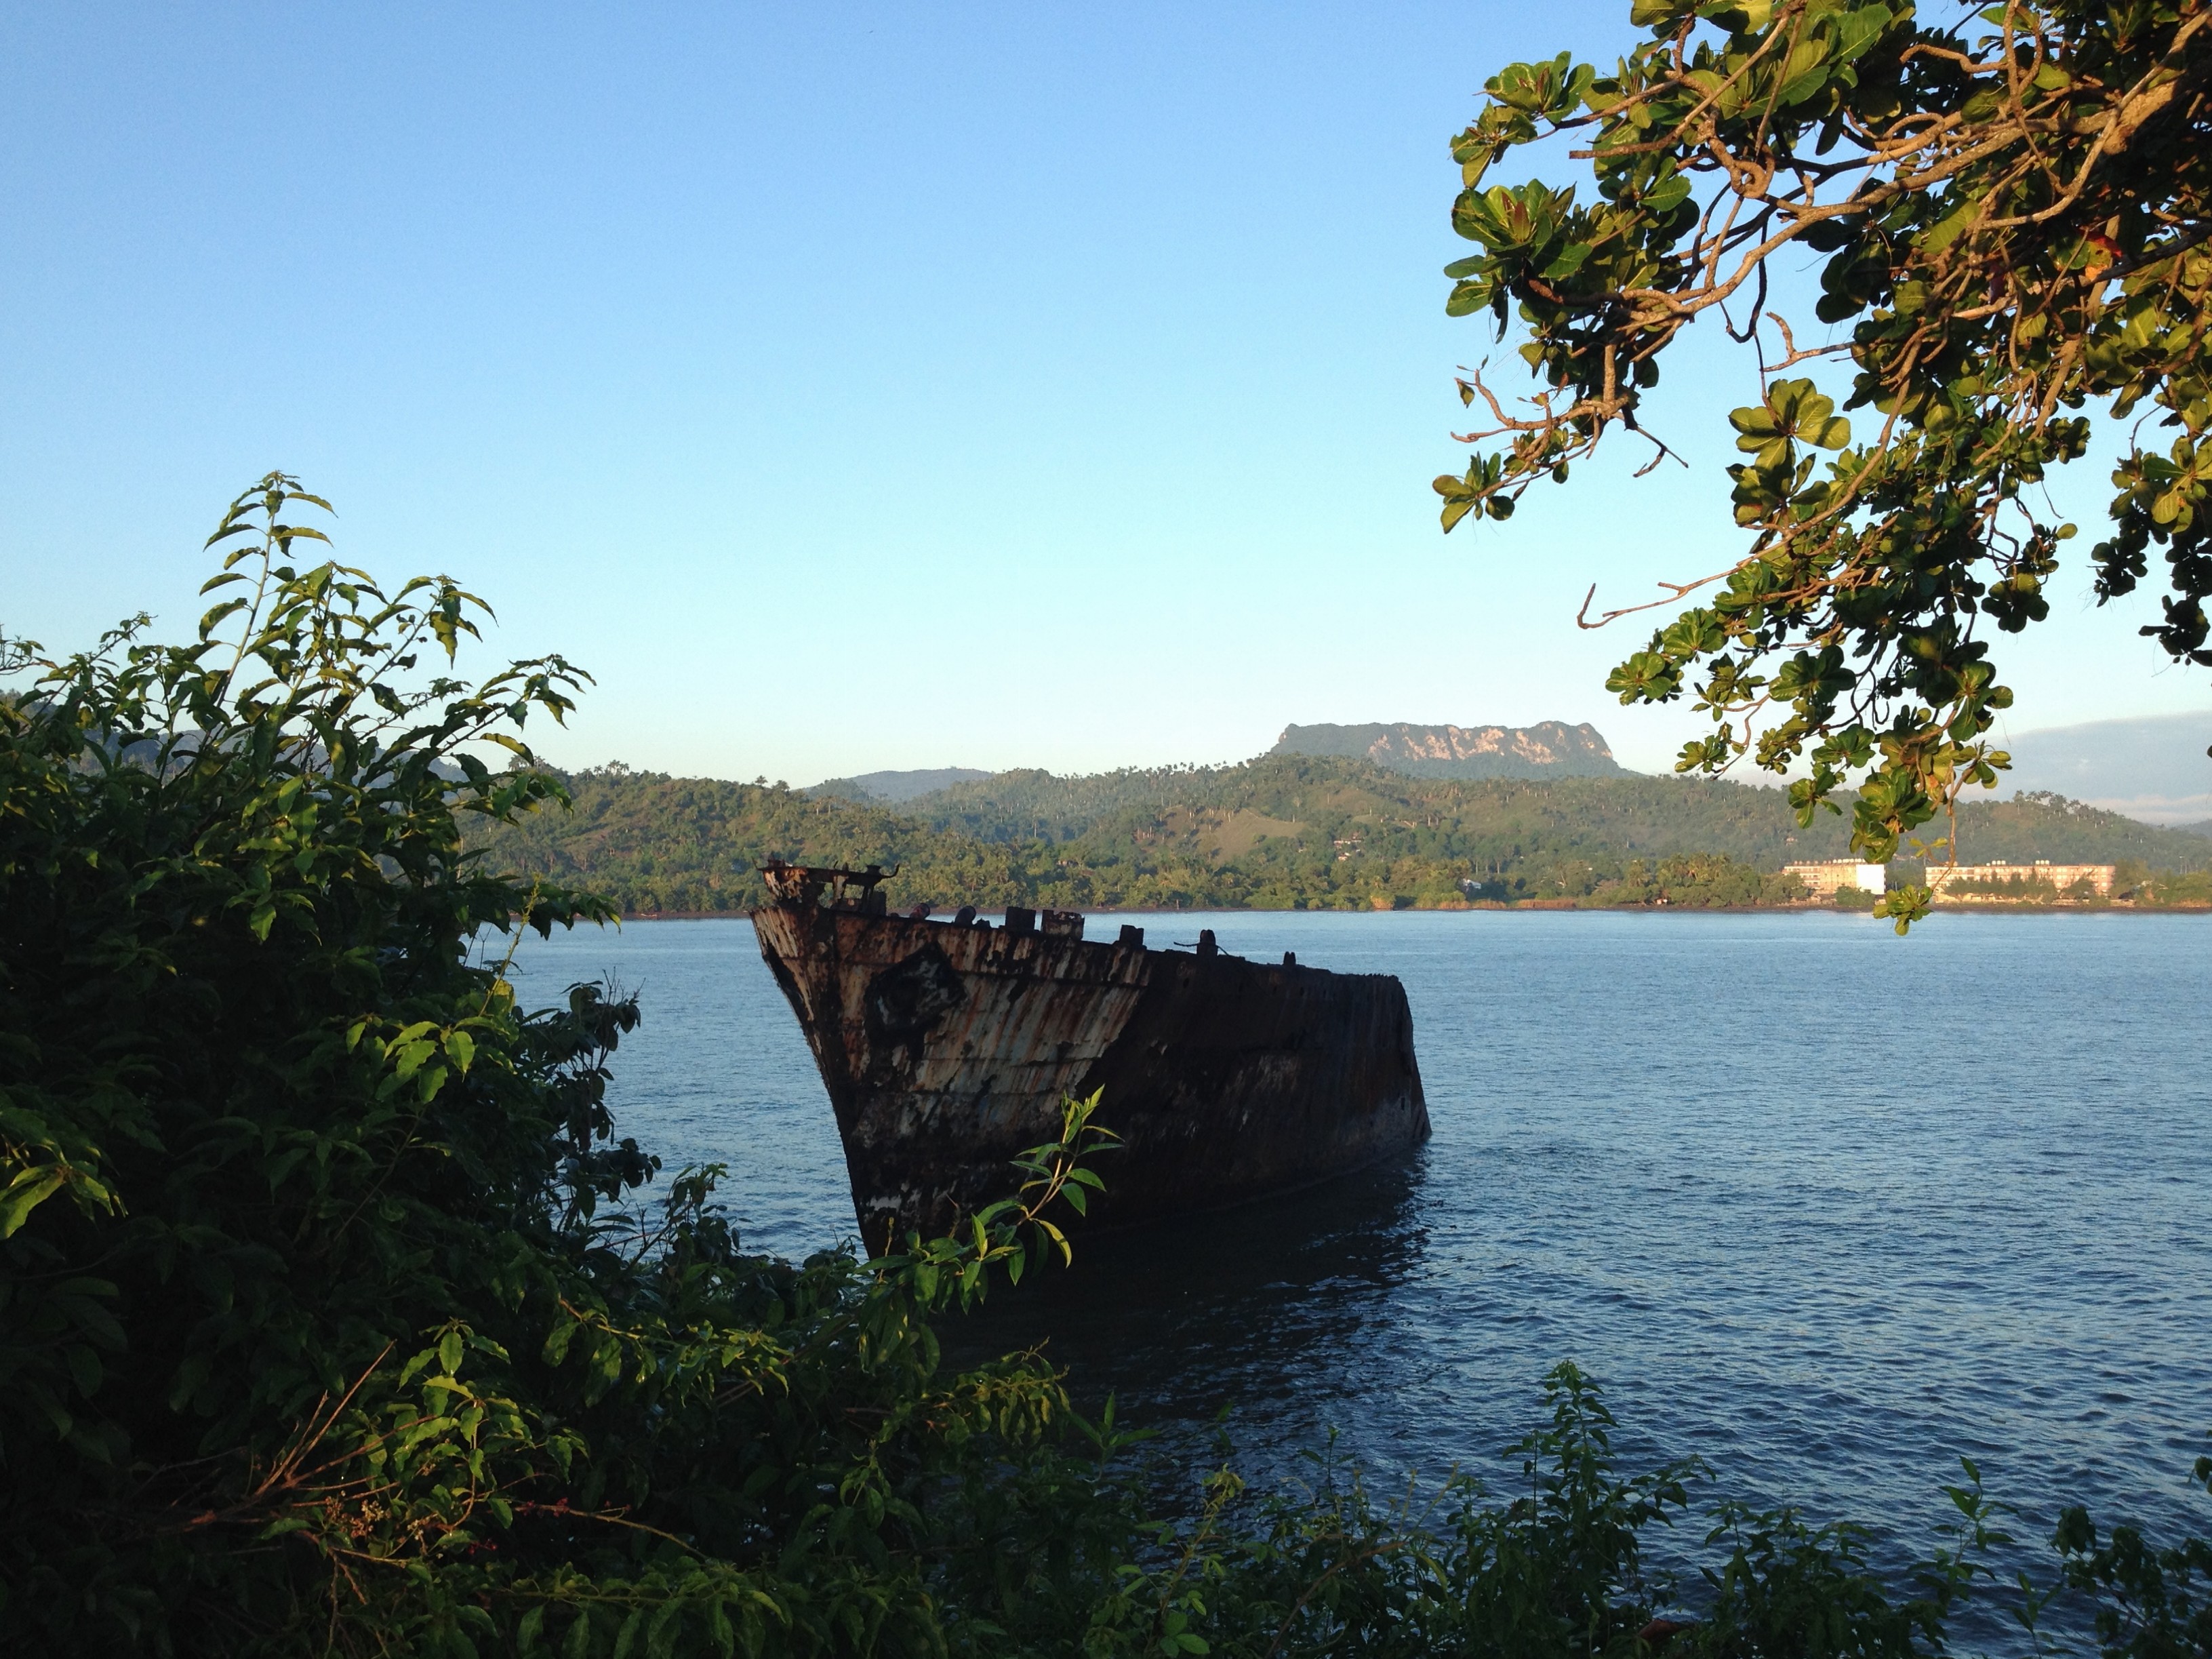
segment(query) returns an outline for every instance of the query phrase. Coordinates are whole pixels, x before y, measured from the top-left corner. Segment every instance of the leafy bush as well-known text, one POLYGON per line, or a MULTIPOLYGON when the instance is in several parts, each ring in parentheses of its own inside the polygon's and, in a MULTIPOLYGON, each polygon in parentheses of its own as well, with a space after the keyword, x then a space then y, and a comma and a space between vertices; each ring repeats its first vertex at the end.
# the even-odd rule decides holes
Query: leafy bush
POLYGON ((828 1255, 799 1266, 746 1257, 710 1202, 714 1171, 686 1172, 648 1226, 607 1205, 650 1177, 656 1161, 613 1133, 604 1100, 607 1060, 639 1010, 586 985, 553 1011, 524 1013, 482 935, 595 919, 599 901, 488 876, 461 846, 463 817, 507 820, 553 790, 536 769, 493 774, 478 751, 495 744, 526 760, 525 718, 562 715, 582 676, 556 657, 514 665, 476 685, 441 673, 483 607, 443 577, 385 592, 360 570, 294 562, 321 534, 285 518, 314 499, 275 476, 234 503, 212 542, 230 550, 192 644, 146 644, 142 618, 73 659, 11 647, 30 683, 0 714, 0 1439, 10 1499, 0 1512, 0 1620, 59 1649, 227 1653, 625 1647, 640 1634, 720 1650, 939 1651, 959 1620, 1015 1619, 1031 1582, 1084 1569, 1093 1513, 1127 1524, 1094 1455, 1061 1455, 1066 1400, 1052 1375, 1025 1358, 943 1383, 925 1315, 1011 1257, 1012 1216, 965 1246, 932 1245, 893 1273, 828 1255))

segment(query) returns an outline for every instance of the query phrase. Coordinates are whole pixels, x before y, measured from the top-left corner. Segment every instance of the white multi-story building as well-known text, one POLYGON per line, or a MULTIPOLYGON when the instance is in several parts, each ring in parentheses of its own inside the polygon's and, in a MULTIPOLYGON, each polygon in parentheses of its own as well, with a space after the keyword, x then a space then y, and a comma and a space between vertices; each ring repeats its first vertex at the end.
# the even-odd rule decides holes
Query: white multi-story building
POLYGON ((1849 886, 1877 896, 1887 893, 1887 865, 1847 860, 1788 863, 1783 866, 1784 873, 1798 875, 1813 899, 1832 898, 1840 889, 1849 886))
POLYGON ((2014 896, 2001 889, 2048 886, 2060 895, 2084 882, 2097 896, 2109 896, 2115 881, 2115 866, 2109 864, 2063 864, 2038 860, 2033 863, 2014 864, 2000 861, 1987 864, 1950 866, 1931 865, 1928 870, 1928 884, 1936 897, 1961 902, 1992 901, 2014 896), (1996 890, 1957 890, 1954 889, 1996 890))

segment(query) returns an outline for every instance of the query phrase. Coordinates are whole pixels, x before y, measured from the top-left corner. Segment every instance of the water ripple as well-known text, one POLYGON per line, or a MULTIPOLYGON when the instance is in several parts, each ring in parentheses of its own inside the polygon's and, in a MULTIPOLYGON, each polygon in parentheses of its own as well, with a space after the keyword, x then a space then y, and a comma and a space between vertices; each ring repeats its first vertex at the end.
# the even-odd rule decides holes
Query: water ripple
MULTIPOLYGON (((1891 1554, 1923 1548, 1947 1510, 1939 1489, 1965 1453, 2041 1536, 2063 1497, 2165 1529, 2212 1522, 2185 1477, 2212 1419, 2212 1095, 2203 1056, 2212 999, 2212 921, 2191 917, 1940 916, 1903 941, 1866 917, 1468 914, 1177 917, 1176 927, 1215 927, 1225 950, 1401 975, 1411 997, 1436 1139, 1416 1158, 1300 1195, 1158 1231, 1083 1242, 1076 1270, 993 1304, 955 1340, 966 1351, 1045 1340, 1079 1385, 1205 1456, 1222 1405, 1245 1457, 1276 1470, 1334 1427, 1364 1459, 1393 1472, 1486 1468, 1534 1419, 1542 1372, 1571 1356, 1608 1385, 1630 1461, 1703 1454, 1735 1494, 1872 1523, 1891 1554)), ((647 1023, 622 1051, 615 1101, 622 1124, 670 1162, 723 1161, 744 1234, 760 1247, 802 1253, 852 1231, 842 1163, 820 1082, 743 922, 690 922, 566 937, 525 951, 526 991, 545 1000, 569 981, 608 973, 645 993, 647 1023)))

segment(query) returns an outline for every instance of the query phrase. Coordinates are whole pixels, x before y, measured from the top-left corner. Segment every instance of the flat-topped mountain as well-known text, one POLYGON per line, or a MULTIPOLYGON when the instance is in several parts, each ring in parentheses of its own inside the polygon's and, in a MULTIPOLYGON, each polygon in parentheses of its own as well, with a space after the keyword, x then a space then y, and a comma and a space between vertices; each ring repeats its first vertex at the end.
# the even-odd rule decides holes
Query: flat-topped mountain
POLYGON ((1270 754, 1357 758, 1408 775, 1453 779, 1620 775, 1623 772, 1602 736, 1591 725, 1546 721, 1529 726, 1382 724, 1287 726, 1270 754))

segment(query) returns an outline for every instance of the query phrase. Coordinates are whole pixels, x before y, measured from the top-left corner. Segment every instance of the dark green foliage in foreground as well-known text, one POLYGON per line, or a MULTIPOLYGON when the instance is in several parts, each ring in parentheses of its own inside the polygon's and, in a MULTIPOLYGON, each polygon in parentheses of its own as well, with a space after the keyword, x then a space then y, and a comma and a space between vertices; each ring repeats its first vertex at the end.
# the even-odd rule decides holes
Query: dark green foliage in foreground
POLYGON ((443 579, 384 594, 358 571, 292 562, 313 532, 279 522, 302 501, 276 479, 234 508, 217 541, 251 537, 195 643, 156 647, 126 629, 95 655, 29 666, 36 680, 0 708, 0 1622, 15 1644, 70 1652, 458 1652, 561 1639, 564 1651, 609 1651, 644 1629, 696 1650, 933 1651, 946 1630, 1057 1576, 1105 1573, 1130 1524, 1041 1365, 1022 1358, 949 1382, 936 1378, 927 1310, 975 1291, 986 1255, 1010 1261, 1012 1217, 975 1242, 928 1246, 901 1276, 831 1255, 800 1267, 742 1256, 701 1174, 677 1180, 646 1226, 603 1207, 653 1173, 649 1155, 615 1135, 602 1100, 605 1061, 638 1010, 580 987, 553 1011, 521 1012, 479 931, 592 919, 597 902, 491 878, 462 851, 458 817, 507 818, 549 787, 535 769, 491 775, 465 744, 505 743, 527 713, 560 714, 578 678, 557 659, 520 665, 478 686, 437 672, 478 607, 443 579))
MULTIPOLYGON (((1694 904, 1777 902, 1788 889, 1771 877, 1784 860, 1843 856, 1849 832, 1834 818, 1802 828, 1782 793, 1724 782, 1643 777, 1461 781, 1415 779, 1357 760, 1270 756, 1232 767, 1149 769, 1071 779, 1025 770, 953 786, 894 809, 775 786, 664 777, 613 768, 560 777, 574 807, 554 805, 511 821, 476 820, 470 838, 501 870, 586 886, 629 913, 738 911, 765 898, 756 866, 771 854, 810 863, 896 866, 896 902, 1052 905, 1081 909, 1233 908, 1399 908, 1501 898, 1648 904, 1679 887, 1701 889, 1694 904), (1651 873, 1653 861, 1690 858, 1743 866, 1723 882, 1651 873)), ((2212 839, 2149 826, 2052 795, 1962 806, 1958 836, 1966 859, 2136 860, 2169 870, 2212 866, 2212 839)))
MULTIPOLYGON (((197 641, 161 647, 127 629, 95 653, 54 662, 17 645, 8 660, 30 684, 0 703, 0 1626, 10 1651, 246 1656, 404 1654, 1037 1656, 1583 1656, 1935 1653, 1961 1595, 1988 1593, 1989 1506, 1963 1488, 1961 1530, 1903 1588, 1871 1574, 1860 1534, 1723 1506, 1709 1512, 1702 1577, 1674 1585, 1646 1563, 1652 1527, 1691 1524, 1705 1477, 1694 1464, 1621 1476, 1598 1389, 1568 1365, 1549 1380, 1552 1412, 1494 1498, 1469 1478, 1386 1504, 1327 1455, 1307 1486, 1254 1495, 1224 1469, 1169 1521, 1150 1513, 1127 1431, 1077 1415, 1060 1379, 1033 1354, 945 1376, 933 1324, 1067 1245, 1056 1223, 1084 1209, 1099 1102, 1070 1103, 1060 1135, 1007 1172, 1015 1197, 872 1265, 833 1251, 798 1264, 744 1255, 699 1170, 636 1201, 658 1164, 615 1131, 603 1097, 610 1060, 641 1011, 583 986, 550 1011, 520 1010, 487 936, 592 920, 592 902, 488 875, 463 846, 460 817, 505 823, 550 788, 537 769, 492 775, 467 744, 520 745, 526 714, 561 715, 580 675, 550 658, 470 684, 439 672, 480 607, 443 578, 385 593, 359 571, 293 563, 298 494, 276 477, 240 500, 216 539, 249 538, 197 641)), ((2070 1514, 2059 1538, 2069 1615, 2117 1656, 2205 1653, 2204 1543, 2164 1548, 2070 1514)))

